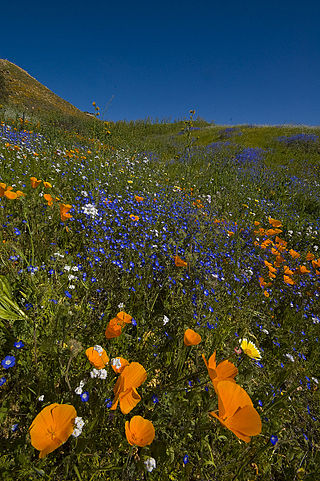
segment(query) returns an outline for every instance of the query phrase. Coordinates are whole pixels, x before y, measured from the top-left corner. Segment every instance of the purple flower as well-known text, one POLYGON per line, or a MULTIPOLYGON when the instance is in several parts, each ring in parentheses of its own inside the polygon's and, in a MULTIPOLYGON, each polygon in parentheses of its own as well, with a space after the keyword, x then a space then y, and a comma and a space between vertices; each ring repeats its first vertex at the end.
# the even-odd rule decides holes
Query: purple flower
POLYGON ((14 366, 15 364, 15 357, 13 356, 6 356, 1 362, 2 367, 5 369, 7 369, 14 366))

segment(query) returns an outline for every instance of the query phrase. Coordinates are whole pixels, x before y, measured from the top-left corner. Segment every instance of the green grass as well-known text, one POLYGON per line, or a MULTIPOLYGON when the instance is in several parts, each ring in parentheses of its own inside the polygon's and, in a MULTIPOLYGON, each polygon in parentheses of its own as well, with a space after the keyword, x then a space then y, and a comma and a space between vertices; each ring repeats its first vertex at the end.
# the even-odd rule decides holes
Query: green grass
POLYGON ((299 139, 289 145, 276 141, 276 137, 319 133, 319 128, 292 126, 265 127, 236 126, 234 133, 192 117, 172 124, 147 121, 104 123, 96 119, 73 124, 58 116, 27 121, 10 120, 4 111, 1 118, 13 130, 0 132, 0 181, 27 194, 17 199, 0 198, 0 357, 15 356, 15 366, 0 371, 6 382, 0 387, 2 448, 0 468, 4 480, 179 480, 315 480, 319 475, 319 320, 320 268, 305 256, 311 252, 319 260, 320 202, 319 139, 299 139), (201 354, 208 358, 217 350, 217 362, 227 359, 239 368, 235 380, 249 395, 262 420, 262 431, 247 444, 207 413, 218 410, 218 401, 201 354), (116 376, 109 363, 106 380, 92 378, 85 350, 96 344, 102 345, 111 359, 118 356, 140 363, 147 372, 147 379, 137 390, 142 399, 129 414, 111 410, 106 399, 112 400, 116 376), (51 403, 72 404, 85 424, 82 432, 42 459, 30 442, 29 427, 42 409, 51 403), (153 422, 156 434, 153 444, 142 448, 130 447, 125 435, 125 423, 137 414, 153 422), (270 218, 282 221, 280 237, 288 243, 272 280, 264 260, 274 265, 276 258, 269 245, 265 250, 260 245, 268 238, 275 242, 275 235, 256 232, 271 227, 270 218), (126 325, 120 337, 107 340, 104 333, 108 323, 122 309, 133 317, 137 323, 126 325), (260 363, 236 352, 241 338, 248 338, 262 351, 260 363), (203 338, 199 345, 187 348, 182 341, 187 327, 196 330, 203 338), (61 223, 58 203, 72 204, 71 219, 61 223), (86 381, 83 389, 89 393, 89 402, 83 402, 75 391, 82 379, 86 381), (52 184, 52 189, 45 189, 43 182, 34 190, 29 182, 32 176, 52 184), (148 474, 143 462, 151 455, 158 466, 148 474), (284 282, 284 265, 291 269, 294 286, 284 282), (175 254, 187 261, 187 268, 174 266, 175 254), (30 130, 44 135, 42 142, 30 141, 30 130), (45 200, 44 192, 58 198, 50 207, 45 200), (298 267, 304 265, 310 273, 298 274, 298 267), (13 346, 19 339, 25 344, 20 350, 13 346), (261 288, 260 278, 272 285, 261 288), (134 199, 137 195, 145 198, 140 204, 134 199), (301 255, 293 259, 290 248, 301 255), (274 445, 270 440, 272 435, 279 439, 274 445), (133 222, 130 214, 140 217, 133 222))

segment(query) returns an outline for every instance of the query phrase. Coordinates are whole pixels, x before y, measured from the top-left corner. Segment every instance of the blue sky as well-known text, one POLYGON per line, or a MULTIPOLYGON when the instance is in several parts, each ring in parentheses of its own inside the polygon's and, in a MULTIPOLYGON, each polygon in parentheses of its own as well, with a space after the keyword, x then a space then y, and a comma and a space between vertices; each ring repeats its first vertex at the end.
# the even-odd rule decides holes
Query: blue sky
POLYGON ((28 3, 18 0, 1 4, 0 58, 6 58, 21 67, 54 92, 82 110, 92 111, 91 104, 93 100, 105 111, 104 118, 110 120, 130 120, 147 118, 173 120, 187 118, 189 109, 195 109, 198 116, 218 124, 252 123, 257 124, 296 124, 319 125, 320 113, 320 5, 318 1, 232 1, 198 1, 126 2, 89 1, 57 0, 49 5, 44 2, 32 1, 28 3))

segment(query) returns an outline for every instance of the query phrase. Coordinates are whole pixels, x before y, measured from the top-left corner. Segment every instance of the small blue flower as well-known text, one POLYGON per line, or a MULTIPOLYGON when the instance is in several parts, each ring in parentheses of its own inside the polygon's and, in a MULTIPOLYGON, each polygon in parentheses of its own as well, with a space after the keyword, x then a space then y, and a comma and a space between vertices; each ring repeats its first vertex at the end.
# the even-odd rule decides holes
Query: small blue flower
POLYGON ((15 357, 13 356, 6 356, 1 362, 2 367, 5 369, 7 369, 14 366, 15 364, 15 357))
POLYGON ((14 345, 15 348, 20 349, 23 347, 24 347, 24 343, 21 341, 17 341, 19 342, 15 342, 14 345))
POLYGON ((11 428, 12 433, 13 432, 17 431, 19 424, 17 423, 15 424, 13 424, 11 428))
POLYGON ((112 405, 112 400, 111 402, 110 398, 106 398, 104 402, 105 402, 107 408, 110 408, 112 405))
POLYGON ((133 318, 132 318, 131 322, 133 326, 136 326, 137 324, 136 320, 133 318))
POLYGON ((1 386, 8 380, 4 377, 1 377, 0 380, 0 386, 1 386))
POLYGON ((272 445, 275 445, 278 441, 278 437, 276 435, 272 435, 270 438, 270 441, 272 445))
POLYGON ((157 396, 155 395, 153 395, 152 398, 153 403, 155 404, 159 403, 159 400, 157 396))
POLYGON ((85 392, 83 392, 80 396, 82 402, 87 402, 89 399, 89 394, 86 390, 85 392))
POLYGON ((65 291, 65 296, 68 298, 72 298, 72 295, 67 291, 65 291))
POLYGON ((183 457, 183 462, 185 466, 189 461, 189 457, 187 454, 183 457))

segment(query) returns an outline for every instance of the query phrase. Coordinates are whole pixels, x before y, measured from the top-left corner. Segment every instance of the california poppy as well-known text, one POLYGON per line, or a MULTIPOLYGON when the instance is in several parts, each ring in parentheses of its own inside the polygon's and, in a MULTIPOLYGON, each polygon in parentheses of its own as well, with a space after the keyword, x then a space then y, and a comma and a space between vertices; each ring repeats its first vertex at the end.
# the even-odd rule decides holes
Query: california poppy
POLYGON ((126 421, 125 425, 125 429, 126 437, 130 445, 135 446, 143 447, 151 444, 154 439, 155 435, 155 430, 152 422, 140 416, 134 416, 130 421, 126 421))
POLYGON ((175 262, 175 265, 178 267, 187 267, 187 262, 183 261, 179 256, 175 256, 174 258, 175 262))
POLYGON ((133 317, 123 311, 122 311, 118 313, 116 317, 110 320, 105 332, 105 335, 107 339, 108 339, 114 338, 120 336, 122 332, 122 328, 123 328, 125 324, 131 323, 132 318, 133 317))
POLYGON ((291 250, 290 248, 289 253, 292 257, 292 258, 296 259, 300 257, 300 254, 294 250, 292 248, 291 250))
POLYGON ((278 228, 282 226, 282 225, 281 221, 271 218, 269 218, 269 223, 273 226, 271 227, 278 228))
POLYGON ((46 407, 35 417, 29 429, 31 439, 31 443, 34 448, 40 451, 39 458, 43 458, 50 453, 65 443, 74 430, 74 422, 77 415, 75 408, 71 405, 54 403, 46 407))
POLYGON ((136 216, 132 214, 130 216, 128 216, 132 219, 130 220, 137 221, 139 220, 139 216, 136 216))
POLYGON ((146 380, 147 376, 147 372, 141 364, 137 362, 133 362, 125 367, 119 377, 114 387, 114 393, 115 395, 111 410, 115 410, 120 402, 120 408, 123 414, 129 413, 139 402, 141 398, 136 389, 146 380))
POLYGON ((191 329, 187 329, 184 334, 184 343, 186 346, 190 346, 197 345, 201 342, 201 336, 197 333, 191 329))
POLYGON ((69 211, 72 207, 72 205, 60 203, 60 213, 61 221, 66 221, 66 220, 71 218, 72 217, 70 213, 69 215, 69 211))
POLYGON ((284 278, 284 282, 287 284, 291 285, 295 285, 295 281, 289 276, 288 275, 284 275, 283 278, 284 278))
POLYGON ((109 362, 109 358, 106 352, 101 346, 97 345, 93 346, 95 347, 91 347, 86 350, 86 355, 90 363, 97 369, 103 369, 108 362, 109 362))
POLYGON ((47 188, 52 188, 52 186, 50 182, 44 181, 43 180, 44 187, 47 188))
POLYGON ((31 177, 30 179, 31 183, 31 187, 33 188, 37 188, 40 184, 42 181, 43 180, 39 180, 35 177, 31 177))
POLYGON ((4 193, 4 196, 7 197, 7 198, 12 200, 17 198, 18 196, 18 194, 17 193, 10 190, 6 190, 4 193))
POLYGON ((0 185, 0 197, 3 197, 6 190, 7 190, 6 188, 6 184, 1 182, 0 185))
MULTIPOLYGON (((306 254, 306 260, 314 260, 315 256, 313 253, 309 252, 306 254)), ((1 197, 1 192, 0 195, 1 197)), ((0 185, 1 187, 1 183, 0 185)))
POLYGON ((260 417, 246 391, 237 384, 226 380, 227 381, 220 381, 217 385, 219 415, 212 411, 208 414, 216 418, 239 438, 247 443, 250 442, 252 436, 260 434, 262 426, 260 417))
POLYGON ((142 202, 144 199, 144 198, 139 196, 135 196, 135 200, 138 202, 142 202))
POLYGON ((46 201, 47 201, 49 206, 52 206, 54 201, 54 198, 49 194, 44 194, 43 196, 46 201))
POLYGON ((209 358, 208 363, 203 353, 202 357, 208 370, 209 376, 213 384, 215 391, 218 382, 222 380, 228 380, 235 383, 234 378, 238 373, 238 369, 234 365, 234 364, 226 360, 219 363, 217 367, 216 362, 216 350, 209 358))

